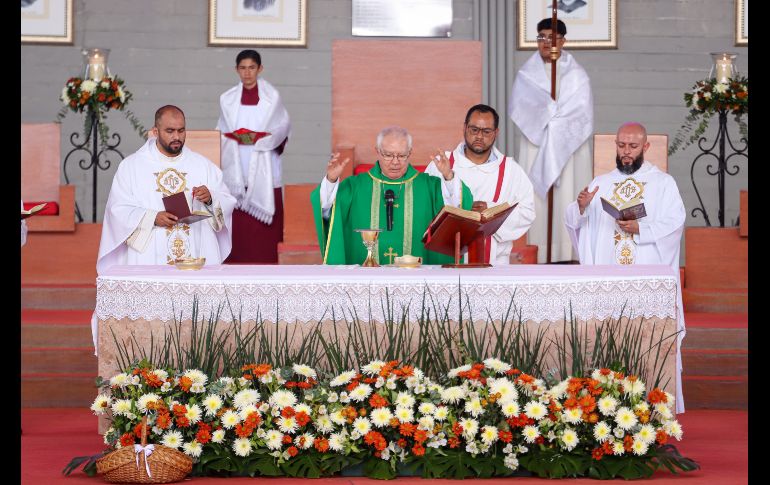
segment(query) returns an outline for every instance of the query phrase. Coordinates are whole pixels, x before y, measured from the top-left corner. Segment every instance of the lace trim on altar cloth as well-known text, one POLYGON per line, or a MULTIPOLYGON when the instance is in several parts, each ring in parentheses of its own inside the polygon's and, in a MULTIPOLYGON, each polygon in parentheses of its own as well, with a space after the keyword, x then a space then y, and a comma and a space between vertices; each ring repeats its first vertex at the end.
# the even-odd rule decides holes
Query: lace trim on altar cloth
POLYGON ((498 320, 510 311, 509 320, 518 317, 510 306, 511 298, 523 321, 558 321, 571 314, 579 320, 617 318, 624 307, 624 316, 677 320, 677 283, 674 277, 622 279, 564 282, 513 283, 504 281, 488 281, 474 284, 436 282, 402 283, 339 281, 324 283, 195 282, 191 283, 135 281, 98 277, 97 282, 96 316, 99 320, 114 319, 173 321, 175 315, 189 320, 195 297, 198 301, 199 314, 209 316, 222 305, 220 319, 231 320, 230 307, 236 316, 240 314, 245 322, 254 321, 258 315, 267 321, 273 321, 276 316, 283 322, 316 322, 322 319, 344 320, 354 315, 363 320, 385 321, 387 296, 398 320, 405 310, 412 321, 423 315, 423 303, 434 318, 438 309, 441 314, 448 308, 449 319, 455 319, 459 314, 458 300, 462 299, 463 319, 470 317, 475 321, 498 320))

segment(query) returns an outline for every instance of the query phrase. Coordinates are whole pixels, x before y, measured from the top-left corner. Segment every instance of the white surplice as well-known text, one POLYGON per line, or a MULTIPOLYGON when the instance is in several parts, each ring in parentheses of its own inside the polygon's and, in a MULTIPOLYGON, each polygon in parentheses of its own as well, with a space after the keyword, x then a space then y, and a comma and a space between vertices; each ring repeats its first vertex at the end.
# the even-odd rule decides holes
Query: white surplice
POLYGON ((192 257, 206 257, 206 264, 220 264, 229 254, 231 247, 231 220, 235 201, 222 180, 222 172, 208 159, 186 147, 178 157, 170 158, 160 153, 157 147, 155 138, 150 138, 139 150, 122 161, 114 177, 105 211, 97 265, 97 274, 115 264, 170 264, 175 258, 192 257), (156 214, 165 210, 161 197, 184 191, 192 211, 208 211, 213 217, 189 225, 177 224, 170 228, 154 226, 156 214), (209 188, 213 202, 208 206, 191 197, 192 188, 203 185, 209 188))
MULTIPOLYGON (((670 175, 663 172, 646 160, 637 171, 627 176, 616 169, 609 173, 596 177, 588 186, 589 192, 598 186, 598 191, 581 216, 576 199, 566 208, 565 225, 582 264, 605 265, 644 264, 663 264, 671 267, 679 278, 680 244, 686 216, 686 211, 675 181, 670 175), (614 218, 604 211, 600 197, 604 198, 618 207, 624 204, 640 202, 644 203, 647 216, 639 219, 639 234, 629 234, 619 229, 614 218)), ((682 303, 681 286, 680 281, 677 290, 678 319, 677 364, 677 382, 676 413, 684 412, 684 405, 681 393, 681 340, 685 334, 685 326, 682 303)))
POLYGON ((528 235, 528 243, 538 245, 538 262, 545 263, 547 252, 547 191, 552 185, 554 195, 552 237, 552 261, 574 260, 569 237, 560 222, 564 216, 564 209, 589 182, 592 172, 592 163, 589 140, 593 130, 593 101, 589 78, 584 70, 569 52, 563 51, 557 65, 557 101, 553 101, 550 96, 551 64, 543 62, 539 53, 535 53, 521 68, 512 86, 511 100, 508 113, 521 132, 517 161, 528 174, 536 194, 535 207, 538 217, 531 226, 528 235))
MULTIPOLYGON (((510 264, 510 255, 514 241, 526 233, 535 218, 534 195, 532 185, 524 171, 512 157, 505 157, 496 147, 492 147, 489 159, 484 164, 475 164, 464 155, 465 143, 460 143, 452 153, 454 160, 453 170, 457 178, 470 188, 474 201, 485 201, 489 208, 507 201, 510 205, 518 204, 495 234, 491 237, 490 263, 494 265, 503 265, 510 264), (505 160, 505 169, 499 197, 495 203, 494 199, 500 166, 505 160)), ((434 162, 430 162, 425 172, 431 175, 442 177, 434 162)), ((451 152, 446 152, 448 158, 451 152)))
POLYGON ((270 225, 275 212, 274 188, 281 187, 281 165, 280 156, 275 150, 291 133, 291 125, 288 113, 283 104, 279 93, 273 86, 262 78, 257 78, 259 103, 253 106, 240 104, 244 84, 240 83, 227 91, 220 96, 220 116, 216 128, 222 132, 221 145, 221 163, 225 183, 237 201, 237 208, 270 225), (271 133, 251 145, 243 145, 223 135, 244 128, 254 131, 271 133))

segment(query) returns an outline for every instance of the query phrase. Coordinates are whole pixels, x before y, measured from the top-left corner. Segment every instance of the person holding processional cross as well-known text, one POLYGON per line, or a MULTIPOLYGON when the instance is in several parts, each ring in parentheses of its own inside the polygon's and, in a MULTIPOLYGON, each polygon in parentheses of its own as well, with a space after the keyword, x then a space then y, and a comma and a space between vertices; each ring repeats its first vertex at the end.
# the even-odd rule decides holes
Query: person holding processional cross
POLYGON ((565 208, 591 179, 592 167, 589 139, 593 132, 593 101, 589 77, 571 54, 561 49, 566 41, 567 27, 561 20, 557 20, 555 30, 551 17, 538 22, 537 50, 520 69, 513 84, 508 113, 521 132, 517 161, 528 174, 536 194, 535 209, 538 216, 528 231, 528 243, 538 245, 538 263, 568 261, 577 259, 568 235, 562 223, 565 208), (549 212, 547 199, 550 188, 554 191, 550 222, 552 234, 550 245, 551 259, 547 262, 549 212), (551 98, 552 65, 551 54, 552 45, 556 50, 556 99, 551 98))
POLYGON ((410 255, 422 258, 423 264, 435 264, 452 263, 454 258, 425 249, 421 240, 431 221, 446 204, 471 210, 472 196, 469 189, 454 174, 445 155, 436 164, 440 178, 418 172, 409 162, 413 139, 405 128, 392 126, 383 129, 377 136, 376 151, 380 158, 371 170, 339 181, 341 174, 350 159, 340 160, 340 153, 333 154, 327 165, 325 177, 311 195, 311 201, 323 264, 361 264, 367 256, 367 251, 356 229, 383 228, 378 239, 375 259, 380 264, 390 264, 396 256, 410 255), (392 202, 392 209, 387 209, 387 196, 392 202))

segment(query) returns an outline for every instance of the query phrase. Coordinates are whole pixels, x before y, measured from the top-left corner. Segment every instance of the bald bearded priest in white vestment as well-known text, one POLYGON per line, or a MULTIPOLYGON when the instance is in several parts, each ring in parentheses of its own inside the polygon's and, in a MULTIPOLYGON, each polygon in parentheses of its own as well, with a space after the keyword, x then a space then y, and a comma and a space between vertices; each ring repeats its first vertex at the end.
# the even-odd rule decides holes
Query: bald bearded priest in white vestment
MULTIPOLYGON (((671 176, 644 159, 644 154, 649 146, 644 127, 636 123, 628 123, 621 126, 616 137, 617 150, 616 169, 609 173, 596 177, 567 208, 565 216, 565 225, 582 264, 603 265, 668 265, 674 270, 679 284, 680 244, 686 216, 686 211, 675 181, 671 176), (602 209, 601 196, 617 207, 644 203, 647 216, 634 221, 617 221, 602 209)), ((685 412, 681 389, 681 360, 680 345, 685 332, 680 283, 677 292, 678 317, 677 368, 676 413, 685 412)))
POLYGON ((114 177, 105 211, 97 267, 98 274, 113 265, 128 264, 173 264, 175 259, 189 257, 205 257, 207 265, 221 263, 229 254, 231 247, 231 215, 236 202, 223 182, 221 170, 208 159, 184 146, 184 115, 177 107, 164 107, 158 110, 162 117, 156 116, 156 124, 149 139, 139 150, 122 161, 114 177), (157 223, 157 218, 166 214, 162 197, 184 191, 193 211, 200 210, 210 213, 213 217, 191 224, 157 223), (207 189, 209 205, 191 196, 193 188, 207 189))
MULTIPOLYGON (((488 247, 489 257, 484 261, 494 265, 510 265, 510 255, 514 241, 526 233, 535 218, 534 197, 532 185, 524 171, 512 157, 506 157, 494 145, 498 131, 499 116, 493 108, 487 105, 480 104, 472 107, 468 111, 464 125, 464 142, 460 143, 452 152, 440 153, 436 156, 449 157, 449 162, 454 172, 464 184, 468 186, 473 196, 474 202, 481 201, 492 207, 507 202, 511 205, 518 204, 495 234, 490 238, 488 247)), ((433 160, 426 169, 425 173, 435 176, 442 177, 433 160)))
POLYGON ((513 84, 508 114, 521 132, 517 161, 528 174, 535 190, 535 209, 538 217, 528 232, 528 243, 538 245, 538 263, 545 263, 547 258, 548 205, 547 196, 549 188, 553 185, 553 196, 551 262, 568 261, 575 259, 569 237, 563 225, 564 210, 591 178, 592 164, 589 139, 593 132, 593 99, 588 75, 569 52, 562 51, 557 63, 556 102, 550 97, 551 77, 551 65, 549 53, 554 36, 559 50, 565 43, 566 27, 561 20, 557 21, 557 32, 552 33, 550 17, 538 23, 538 49, 520 69, 513 84))

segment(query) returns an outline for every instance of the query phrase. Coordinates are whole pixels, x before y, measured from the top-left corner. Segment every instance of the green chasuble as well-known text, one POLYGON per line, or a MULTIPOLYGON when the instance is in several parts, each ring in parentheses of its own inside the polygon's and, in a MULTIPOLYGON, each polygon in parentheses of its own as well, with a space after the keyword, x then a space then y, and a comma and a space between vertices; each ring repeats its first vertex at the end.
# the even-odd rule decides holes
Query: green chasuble
MULTIPOLYGON (((361 264, 366 259, 367 251, 356 229, 381 228, 375 254, 379 264, 390 264, 393 257, 408 254, 422 258, 423 264, 436 264, 453 263, 453 257, 426 250, 422 242, 423 234, 432 220, 444 206, 440 178, 419 172, 409 165, 405 175, 398 179, 389 179, 383 175, 378 161, 370 171, 346 178, 340 182, 329 220, 323 220, 320 196, 320 185, 311 193, 311 200, 320 248, 324 264, 361 264), (384 194, 389 189, 394 191, 393 230, 388 232, 384 194)), ((466 184, 462 184, 461 206, 466 210, 472 207, 472 195, 466 184)))

